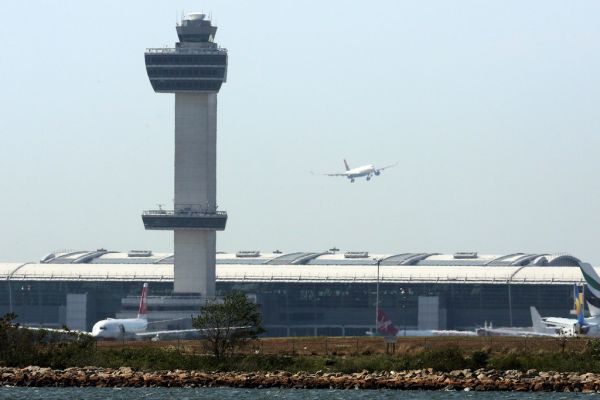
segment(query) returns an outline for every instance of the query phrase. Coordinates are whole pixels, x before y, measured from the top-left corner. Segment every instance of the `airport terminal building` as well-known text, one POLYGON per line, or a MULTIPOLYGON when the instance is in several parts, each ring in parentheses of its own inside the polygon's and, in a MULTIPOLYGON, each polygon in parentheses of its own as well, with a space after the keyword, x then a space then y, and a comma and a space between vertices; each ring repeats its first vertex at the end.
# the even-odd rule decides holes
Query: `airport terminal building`
MULTIPOLYGON (((256 251, 241 251, 233 254, 217 253, 216 294, 221 295, 231 290, 241 290, 260 305, 267 336, 364 335, 374 327, 378 279, 380 306, 400 329, 472 329, 491 321, 496 326, 531 326, 529 306, 536 306, 543 316, 568 316, 573 306, 573 283, 583 283, 578 259, 570 255, 535 254, 481 255, 474 253, 439 254, 435 253, 401 253, 386 255, 332 251, 323 252, 263 253, 256 251)), ((190 316, 197 313, 204 299, 173 292, 173 254, 133 251, 126 253, 98 249, 94 251, 55 252, 33 263, 0 263, 0 314, 15 312, 22 324, 52 327, 66 325, 72 329, 89 329, 95 321, 109 317, 126 317, 136 315, 138 298, 143 282, 149 282, 149 319, 156 320, 190 316)))

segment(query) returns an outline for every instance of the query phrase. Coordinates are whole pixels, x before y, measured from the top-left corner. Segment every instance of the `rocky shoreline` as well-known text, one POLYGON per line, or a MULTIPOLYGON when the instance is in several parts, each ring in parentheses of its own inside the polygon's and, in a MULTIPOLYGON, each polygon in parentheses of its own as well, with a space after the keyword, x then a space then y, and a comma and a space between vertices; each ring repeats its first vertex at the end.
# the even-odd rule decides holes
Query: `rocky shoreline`
POLYGON ((181 370, 144 372, 125 367, 116 369, 88 367, 57 370, 32 366, 24 368, 0 367, 0 384, 4 386, 57 387, 228 387, 247 388, 372 389, 425 390, 524 391, 600 392, 600 374, 590 373, 581 374, 577 373, 539 372, 535 370, 524 372, 514 370, 502 371, 481 369, 473 371, 468 369, 448 372, 437 372, 430 369, 406 371, 364 372, 350 374, 322 372, 310 373, 304 372, 292 373, 283 371, 247 373, 225 372, 206 372, 181 370))

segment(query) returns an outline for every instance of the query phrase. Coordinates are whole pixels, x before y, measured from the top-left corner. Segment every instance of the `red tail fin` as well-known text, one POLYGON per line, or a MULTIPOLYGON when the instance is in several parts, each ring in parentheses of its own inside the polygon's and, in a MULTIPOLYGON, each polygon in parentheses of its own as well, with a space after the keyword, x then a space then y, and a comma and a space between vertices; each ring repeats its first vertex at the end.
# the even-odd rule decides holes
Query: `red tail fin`
POLYGON ((381 309, 377 309, 377 330, 379 334, 386 336, 396 336, 399 330, 381 309))
POLYGON ((345 170, 348 171, 350 169, 346 160, 344 158, 343 162, 344 160, 345 170))
POLYGON ((143 286, 140 302, 138 313, 138 318, 146 318, 147 316, 147 305, 146 301, 148 288, 148 283, 144 283, 143 286))

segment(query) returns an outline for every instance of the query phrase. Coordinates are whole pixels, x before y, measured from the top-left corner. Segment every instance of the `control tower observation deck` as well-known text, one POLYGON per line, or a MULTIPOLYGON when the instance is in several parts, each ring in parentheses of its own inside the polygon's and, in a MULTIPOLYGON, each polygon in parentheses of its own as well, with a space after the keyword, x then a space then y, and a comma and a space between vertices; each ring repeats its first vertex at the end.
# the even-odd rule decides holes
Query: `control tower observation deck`
POLYGON ((142 216, 145 228, 151 230, 174 230, 174 292, 179 293, 191 293, 209 298, 215 296, 215 277, 216 231, 225 229, 227 214, 217 210, 216 197, 216 148, 217 94, 227 75, 227 51, 219 47, 213 40, 217 29, 203 14, 194 13, 186 15, 176 28, 179 39, 174 48, 150 48, 145 54, 145 62, 148 76, 155 93, 175 93, 175 159, 174 210, 155 210, 145 211, 142 216))

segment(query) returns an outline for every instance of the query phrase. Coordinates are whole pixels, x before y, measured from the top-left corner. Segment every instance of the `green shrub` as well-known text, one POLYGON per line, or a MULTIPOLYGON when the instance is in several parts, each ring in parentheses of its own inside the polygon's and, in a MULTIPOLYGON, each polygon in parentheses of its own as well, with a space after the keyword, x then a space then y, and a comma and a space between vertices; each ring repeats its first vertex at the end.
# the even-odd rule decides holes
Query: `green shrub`
POLYGON ((489 352, 480 350, 476 350, 478 351, 474 351, 471 355, 471 368, 475 369, 487 367, 489 358, 490 356, 489 352))

